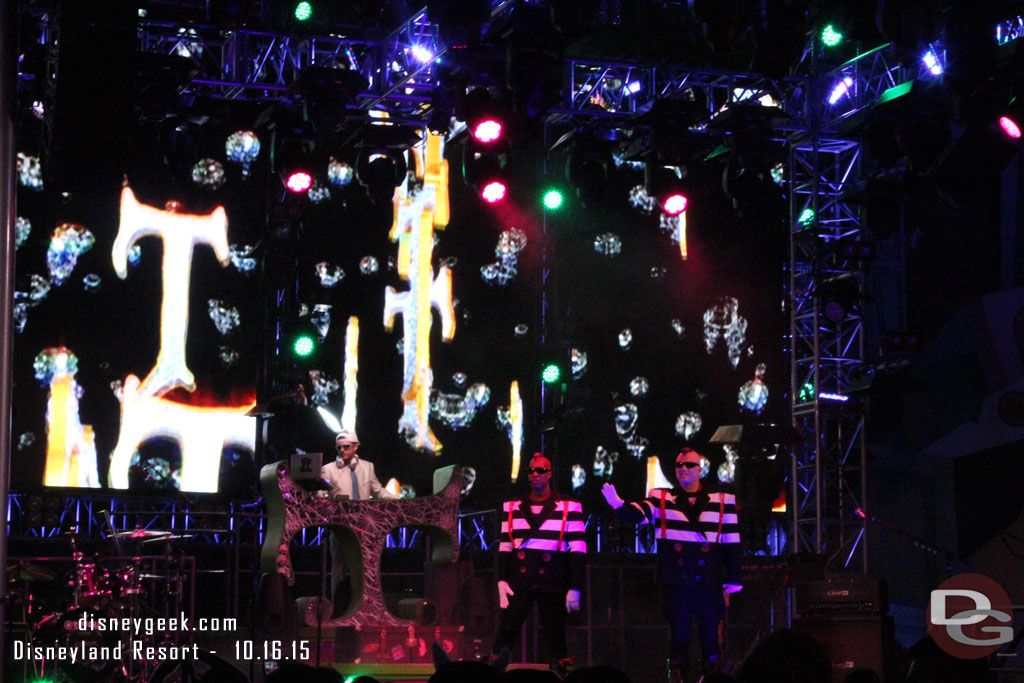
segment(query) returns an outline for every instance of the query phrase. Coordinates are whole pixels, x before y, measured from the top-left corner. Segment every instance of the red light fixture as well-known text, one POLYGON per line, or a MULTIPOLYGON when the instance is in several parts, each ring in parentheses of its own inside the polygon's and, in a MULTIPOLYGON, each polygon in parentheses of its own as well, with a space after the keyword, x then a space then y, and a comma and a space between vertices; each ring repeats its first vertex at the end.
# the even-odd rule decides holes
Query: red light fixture
POLYGON ((504 199, 507 189, 504 183, 498 180, 493 180, 485 185, 481 191, 482 198, 489 203, 495 203, 504 199))
POLYGON ((478 141, 485 144, 492 143, 500 139, 503 129, 501 122, 495 119, 487 118, 476 124, 472 131, 473 137, 478 141))
POLYGON ((671 216, 676 216, 685 211, 688 203, 687 199, 683 194, 675 193, 668 196, 664 201, 662 205, 664 213, 671 216))
POLYGON ((1021 129, 1017 122, 1013 119, 1007 116, 1001 116, 999 119, 999 124, 1002 131, 1009 137, 1013 139, 1019 139, 1021 136, 1021 129))
POLYGON ((303 171, 294 171, 288 175, 285 183, 288 190, 297 194, 308 191, 312 185, 313 179, 310 173, 303 171))

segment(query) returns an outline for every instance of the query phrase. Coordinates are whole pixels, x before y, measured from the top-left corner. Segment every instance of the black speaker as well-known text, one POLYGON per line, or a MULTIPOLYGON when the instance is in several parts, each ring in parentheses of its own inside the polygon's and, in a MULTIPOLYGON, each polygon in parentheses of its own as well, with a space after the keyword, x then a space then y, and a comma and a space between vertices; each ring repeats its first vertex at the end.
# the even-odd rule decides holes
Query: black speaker
POLYGON ((832 683, 842 683, 849 671, 855 668, 867 668, 876 672, 885 682, 889 658, 885 655, 894 639, 894 629, 891 617, 878 615, 830 615, 820 617, 804 618, 794 623, 794 628, 811 636, 824 650, 832 664, 832 683))

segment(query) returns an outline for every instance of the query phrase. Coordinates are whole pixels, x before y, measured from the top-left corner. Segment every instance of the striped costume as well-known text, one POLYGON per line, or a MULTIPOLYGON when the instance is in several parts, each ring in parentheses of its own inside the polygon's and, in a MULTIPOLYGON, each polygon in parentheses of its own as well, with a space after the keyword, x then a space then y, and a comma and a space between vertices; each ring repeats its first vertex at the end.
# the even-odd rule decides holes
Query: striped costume
POLYGON ((619 518, 632 523, 653 525, 657 541, 658 579, 663 586, 663 605, 671 632, 670 655, 685 672, 690 636, 690 627, 693 616, 697 616, 704 657, 709 661, 717 660, 720 651, 718 639, 718 624, 724 617, 723 583, 742 585, 740 569, 741 548, 734 493, 708 491, 702 488, 692 495, 677 487, 672 489, 652 489, 644 501, 625 504, 618 512, 619 518))
POLYGON ((580 502, 552 495, 541 504, 531 503, 528 494, 521 499, 504 502, 502 517, 498 559, 497 579, 507 581, 514 592, 507 609, 503 610, 493 649, 496 653, 503 647, 511 647, 533 603, 537 601, 548 657, 558 660, 566 656, 564 627, 566 614, 564 597, 568 590, 582 590, 584 582, 586 549, 584 516, 580 502))

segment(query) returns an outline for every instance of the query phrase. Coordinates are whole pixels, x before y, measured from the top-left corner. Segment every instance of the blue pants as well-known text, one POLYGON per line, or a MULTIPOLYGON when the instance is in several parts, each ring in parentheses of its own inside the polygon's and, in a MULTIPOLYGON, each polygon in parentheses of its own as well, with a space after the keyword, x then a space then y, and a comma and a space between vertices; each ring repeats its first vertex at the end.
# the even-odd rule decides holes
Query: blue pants
POLYGON ((663 606, 670 629, 670 644, 669 655, 684 672, 688 670, 689 660, 688 656, 691 637, 691 627, 694 616, 696 616, 703 660, 708 662, 719 657, 720 653, 718 630, 725 613, 724 597, 720 587, 696 588, 686 584, 663 584, 663 606))

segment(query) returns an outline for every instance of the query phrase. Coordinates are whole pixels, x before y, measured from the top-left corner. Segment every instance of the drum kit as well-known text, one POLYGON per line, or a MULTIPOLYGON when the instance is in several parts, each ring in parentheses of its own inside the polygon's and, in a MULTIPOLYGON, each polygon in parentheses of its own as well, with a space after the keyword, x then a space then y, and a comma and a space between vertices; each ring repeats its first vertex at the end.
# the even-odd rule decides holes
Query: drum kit
POLYGON ((69 572, 59 573, 23 560, 7 567, 8 593, 12 606, 20 606, 27 632, 27 641, 33 654, 44 653, 42 657, 29 656, 24 661, 31 666, 34 674, 52 680, 51 675, 57 675, 72 683, 98 683, 102 681, 146 681, 159 662, 105 659, 88 661, 83 658, 47 657, 50 653, 61 652, 60 648, 90 651, 94 648, 109 648, 106 652, 116 651, 117 644, 129 637, 138 640, 154 640, 164 636, 157 634, 148 636, 110 630, 98 623, 110 623, 114 620, 165 616, 181 609, 184 578, 180 571, 160 574, 144 573, 144 544, 159 542, 170 544, 191 537, 166 531, 139 529, 108 534, 114 545, 117 556, 104 559, 97 554, 89 557, 78 548, 83 538, 73 529, 64 535, 70 541, 72 566, 69 572), (60 591, 48 602, 39 600, 35 594, 44 592, 42 586, 60 585, 63 576, 71 593, 60 591), (121 548, 125 542, 135 543, 134 554, 126 559, 121 548), (41 604, 59 610, 40 609, 41 604))

